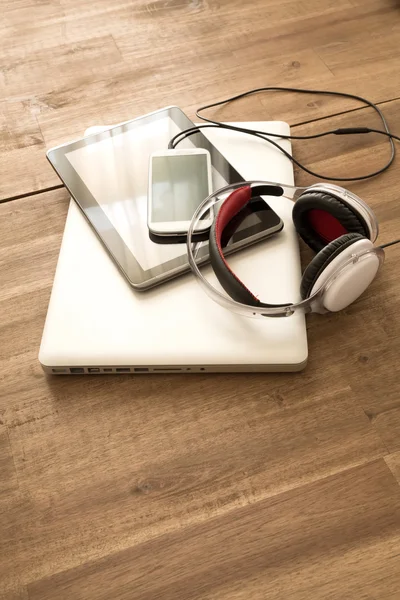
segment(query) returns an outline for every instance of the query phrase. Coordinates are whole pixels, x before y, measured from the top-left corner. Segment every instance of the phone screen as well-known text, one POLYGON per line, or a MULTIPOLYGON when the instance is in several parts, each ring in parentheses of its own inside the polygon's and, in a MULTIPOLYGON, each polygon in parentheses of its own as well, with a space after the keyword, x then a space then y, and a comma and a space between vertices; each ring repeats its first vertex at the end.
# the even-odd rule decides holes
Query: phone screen
POLYGON ((156 223, 165 222, 190 221, 199 205, 209 194, 209 179, 207 159, 207 154, 185 154, 180 155, 152 156, 152 168, 151 195, 152 195, 150 220, 156 223))

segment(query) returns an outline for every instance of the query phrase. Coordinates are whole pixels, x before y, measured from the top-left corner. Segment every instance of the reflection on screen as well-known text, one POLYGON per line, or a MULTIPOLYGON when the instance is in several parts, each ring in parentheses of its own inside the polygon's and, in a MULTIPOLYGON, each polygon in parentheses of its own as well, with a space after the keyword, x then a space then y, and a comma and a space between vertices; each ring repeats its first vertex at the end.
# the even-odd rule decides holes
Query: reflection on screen
POLYGON ((161 156, 152 157, 152 200, 151 221, 158 222, 190 221, 199 205, 209 194, 207 160, 207 154, 179 155, 161 156))
MULTIPOLYGON (((154 152, 167 149, 169 140, 180 131, 172 119, 166 117, 123 132, 111 130, 110 135, 96 143, 90 143, 68 153, 67 158, 103 210, 110 221, 143 269, 147 270, 167 261, 186 254, 185 245, 160 245, 152 242, 149 238, 147 219, 148 172, 150 155, 154 152)), ((227 184, 216 169, 212 168, 213 188, 217 189, 227 184)), ((185 140, 183 147, 192 148, 196 147, 189 140, 185 140)))

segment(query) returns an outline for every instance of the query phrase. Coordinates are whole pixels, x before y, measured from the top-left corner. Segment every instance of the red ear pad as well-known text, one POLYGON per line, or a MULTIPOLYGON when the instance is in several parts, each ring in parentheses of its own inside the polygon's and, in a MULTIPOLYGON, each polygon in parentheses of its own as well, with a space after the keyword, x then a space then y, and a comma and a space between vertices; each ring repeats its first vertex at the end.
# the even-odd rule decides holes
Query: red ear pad
POLYGON ((343 201, 329 193, 310 190, 302 194, 294 205, 293 210, 292 217, 297 231, 302 238, 314 251, 318 252, 328 244, 346 233, 357 233, 369 239, 369 232, 368 227, 362 215, 357 212, 343 201))
POLYGON ((338 220, 338 219, 331 214, 319 209, 311 209, 308 213, 307 217, 310 225, 317 235, 324 239, 328 243, 349 232, 338 220))
POLYGON ((235 191, 224 201, 210 230, 209 244, 210 262, 217 277, 224 290, 236 301, 254 306, 259 306, 260 302, 231 270, 223 254, 221 240, 223 231, 229 222, 251 199, 251 188, 247 186, 235 191))
POLYGON ((237 302, 257 307, 267 307, 288 306, 287 304, 283 305, 274 305, 262 303, 240 280, 233 272, 229 266, 223 254, 221 241, 223 232, 225 228, 244 206, 250 202, 252 195, 252 191, 250 187, 246 186, 235 191, 224 201, 210 229, 209 246, 210 262, 217 278, 223 288, 230 297, 237 302))

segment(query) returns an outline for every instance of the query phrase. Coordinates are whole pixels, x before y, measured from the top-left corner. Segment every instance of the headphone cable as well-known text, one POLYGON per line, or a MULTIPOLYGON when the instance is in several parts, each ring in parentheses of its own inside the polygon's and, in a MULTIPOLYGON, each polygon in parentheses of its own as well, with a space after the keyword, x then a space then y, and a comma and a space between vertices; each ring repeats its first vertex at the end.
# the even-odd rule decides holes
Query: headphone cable
POLYGON ((386 119, 378 106, 365 98, 348 93, 297 88, 275 87, 263 87, 250 90, 217 102, 204 105, 196 110, 196 116, 208 124, 203 124, 181 131, 170 140, 168 148, 173 149, 186 138, 199 132, 200 129, 208 127, 218 127, 251 135, 261 138, 278 149, 299 168, 312 176, 322 180, 348 182, 365 180, 376 176, 386 171, 393 163, 396 151, 393 139, 400 141, 400 137, 391 133, 386 119), (287 135, 250 129, 234 125, 230 125, 204 116, 200 114, 209 109, 223 105, 257 93, 263 93, 270 91, 281 91, 306 94, 324 95, 348 98, 361 102, 375 111, 381 120, 384 130, 373 129, 364 127, 341 128, 308 135, 287 135), (291 140, 310 140, 332 135, 353 135, 366 133, 375 133, 387 136, 390 146, 390 158, 384 166, 376 171, 355 177, 333 177, 315 172, 305 166, 277 143, 269 138, 273 137, 291 140))
MULTIPOLYGON (((206 122, 180 132, 171 139, 168 145, 168 149, 173 149, 186 138, 200 132, 200 129, 212 127, 230 130, 254 136, 262 139, 273 146, 281 152, 299 168, 312 176, 323 180, 344 182, 363 181, 384 173, 394 162, 396 151, 394 140, 400 141, 400 137, 391 132, 385 117, 379 107, 372 102, 360 96, 342 92, 284 87, 260 87, 228 98, 220 101, 202 106, 196 110, 196 116, 206 122), (372 108, 379 116, 383 126, 383 130, 366 127, 356 127, 340 128, 309 135, 287 135, 255 130, 228 124, 201 115, 206 110, 218 107, 251 95, 271 91, 279 91, 305 94, 326 95, 352 99, 372 108), (376 171, 361 176, 344 178, 323 175, 311 170, 296 159, 276 142, 271 137, 290 140, 309 140, 334 135, 360 135, 374 133, 387 137, 390 145, 390 158, 384 166, 376 171)), ((400 243, 400 238, 379 247, 384 248, 400 243)))
POLYGON ((400 243, 400 239, 399 239, 380 245, 379 247, 383 249, 396 244, 400 243))

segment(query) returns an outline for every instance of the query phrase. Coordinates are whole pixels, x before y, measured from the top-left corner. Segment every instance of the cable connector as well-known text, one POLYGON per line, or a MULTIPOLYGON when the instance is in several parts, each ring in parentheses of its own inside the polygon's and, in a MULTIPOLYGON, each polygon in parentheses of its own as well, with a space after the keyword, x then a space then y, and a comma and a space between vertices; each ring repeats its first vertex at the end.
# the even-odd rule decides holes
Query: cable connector
POLYGON ((340 128, 332 132, 336 135, 357 134, 361 134, 370 133, 371 131, 369 128, 365 127, 360 127, 354 128, 340 128))

